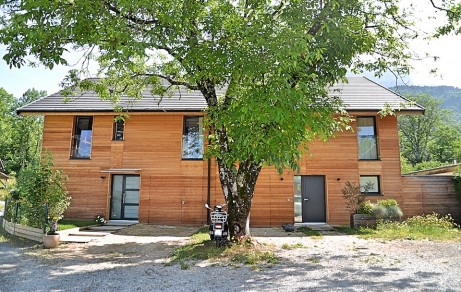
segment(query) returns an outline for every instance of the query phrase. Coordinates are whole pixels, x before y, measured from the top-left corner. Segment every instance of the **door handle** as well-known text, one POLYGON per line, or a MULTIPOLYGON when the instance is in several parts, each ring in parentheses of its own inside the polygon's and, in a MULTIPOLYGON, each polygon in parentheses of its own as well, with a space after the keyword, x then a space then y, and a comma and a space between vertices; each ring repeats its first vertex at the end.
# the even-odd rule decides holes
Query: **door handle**
POLYGON ((307 201, 310 199, 306 198, 302 200, 307 201))
POLYGON ((126 194, 124 191, 122 194, 122 202, 124 205, 125 201, 126 194))

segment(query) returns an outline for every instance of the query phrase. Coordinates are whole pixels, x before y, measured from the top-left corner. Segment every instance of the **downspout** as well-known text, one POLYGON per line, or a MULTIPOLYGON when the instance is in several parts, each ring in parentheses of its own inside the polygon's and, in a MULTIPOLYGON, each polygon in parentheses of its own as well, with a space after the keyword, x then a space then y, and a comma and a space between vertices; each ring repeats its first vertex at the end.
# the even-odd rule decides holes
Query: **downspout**
MULTIPOLYGON (((208 163, 207 176, 208 174, 207 181, 207 202, 208 206, 210 206, 211 194, 211 180, 210 175, 211 177, 211 158, 208 158, 208 163)), ((210 222, 210 211, 211 210, 207 209, 207 223, 209 226, 210 222)))
MULTIPOLYGON (((207 202, 208 206, 210 206, 211 198, 211 159, 209 156, 207 163, 207 202)), ((207 209, 207 223, 209 226, 210 222, 210 211, 211 210, 207 209)), ((208 134, 209 138, 211 134, 211 129, 208 134)), ((208 139, 208 145, 210 145, 210 139, 208 139)))

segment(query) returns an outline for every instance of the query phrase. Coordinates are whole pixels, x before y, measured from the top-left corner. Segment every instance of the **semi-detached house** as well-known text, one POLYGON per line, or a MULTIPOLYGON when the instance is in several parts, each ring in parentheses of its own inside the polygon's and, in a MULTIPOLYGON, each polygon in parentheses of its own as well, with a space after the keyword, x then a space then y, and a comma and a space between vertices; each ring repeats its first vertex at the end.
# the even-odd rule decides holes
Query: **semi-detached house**
MULTIPOLYGON (((114 105, 109 101, 103 101, 93 92, 82 92, 64 102, 61 93, 51 95, 18 109, 18 113, 25 115, 44 115, 43 148, 52 152, 56 168, 62 169, 70 177, 67 186, 73 200, 65 215, 68 218, 91 218, 100 212, 112 219, 138 220, 143 223, 181 225, 198 225, 206 223, 206 211, 203 206, 209 198, 211 204, 223 202, 216 162, 209 163, 203 156, 205 144, 203 129, 203 119, 206 102, 199 92, 182 90, 162 99, 146 90, 142 99, 122 98, 120 103, 130 116, 124 121, 115 121, 114 105)), ((401 174, 397 122, 397 116, 407 114, 423 114, 424 109, 418 105, 366 78, 360 77, 350 77, 347 83, 339 83, 328 90, 331 94, 341 98, 347 110, 355 119, 351 124, 353 131, 336 132, 336 137, 325 142, 315 141, 309 144, 310 152, 304 155, 299 173, 287 170, 281 175, 268 166, 263 169, 257 183, 251 215, 251 226, 279 226, 284 223, 303 222, 325 222, 331 224, 348 224, 349 217, 341 191, 346 181, 361 183, 372 182, 374 187, 368 194, 371 200, 393 198, 399 201, 406 215, 418 214, 424 211, 420 183, 407 182, 401 174), (381 116, 377 113, 386 107, 392 107, 396 115, 381 116), (414 191, 419 188, 420 193, 414 191)))

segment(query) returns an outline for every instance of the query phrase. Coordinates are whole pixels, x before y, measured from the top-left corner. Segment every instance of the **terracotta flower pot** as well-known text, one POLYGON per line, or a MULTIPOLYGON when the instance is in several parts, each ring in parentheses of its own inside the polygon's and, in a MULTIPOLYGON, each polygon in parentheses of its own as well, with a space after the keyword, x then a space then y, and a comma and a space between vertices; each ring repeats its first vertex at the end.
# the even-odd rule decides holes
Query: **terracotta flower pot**
POLYGON ((51 248, 55 248, 58 246, 60 238, 60 235, 58 234, 54 234, 56 235, 44 235, 43 238, 43 243, 44 247, 48 249, 51 248))

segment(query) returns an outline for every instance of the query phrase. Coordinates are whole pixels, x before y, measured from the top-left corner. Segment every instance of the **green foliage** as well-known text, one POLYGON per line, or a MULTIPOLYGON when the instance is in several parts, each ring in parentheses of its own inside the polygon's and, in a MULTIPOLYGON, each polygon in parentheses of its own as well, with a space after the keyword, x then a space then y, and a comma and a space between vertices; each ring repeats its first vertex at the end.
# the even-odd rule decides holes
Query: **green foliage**
POLYGON ((18 173, 24 166, 37 163, 40 159, 40 150, 42 135, 43 118, 35 116, 20 116, 16 115, 15 110, 19 107, 38 99, 46 95, 46 91, 38 91, 34 89, 30 89, 25 92, 22 97, 18 99, 7 93, 4 89, 0 88, 0 133, 2 133, 2 139, 0 139, 0 157, 4 162, 7 174, 13 174, 18 173))
POLYGON ((386 199, 382 200, 378 200, 377 203, 372 206, 373 210, 373 214, 379 219, 387 220, 392 219, 396 219, 396 218, 400 219, 403 215, 403 213, 396 200, 394 199, 386 199))
MULTIPOLYGON (((327 91, 329 86, 344 79, 349 69, 356 73, 366 69, 379 75, 391 68, 397 73, 408 74, 410 56, 407 41, 416 35, 412 30, 399 31, 412 25, 407 13, 393 1, 380 2, 364 0, 330 1, 235 1, 227 0, 197 1, 193 0, 117 1, 50 1, 21 0, 0 4, 0 11, 4 16, 0 31, 0 42, 6 46, 6 53, 2 58, 11 66, 22 67, 30 55, 48 68, 67 63, 63 54, 69 47, 85 50, 84 60, 95 59, 100 65, 100 76, 105 76, 97 83, 82 80, 85 76, 83 72, 72 71, 63 83, 70 94, 80 89, 93 89, 103 98, 117 102, 123 93, 137 99, 148 85, 152 86, 152 92, 166 96, 178 86, 201 91, 208 105, 207 124, 212 133, 207 154, 216 158, 221 176, 227 179, 222 185, 229 208, 230 221, 246 222, 249 211, 237 210, 238 206, 250 206, 258 173, 263 165, 271 165, 281 172, 286 168, 299 169, 299 160, 309 141, 316 139, 328 139, 338 132, 348 128, 349 117, 339 99, 327 91), (216 96, 216 90, 225 87, 223 96, 216 96), (161 80, 169 82, 172 86, 164 87, 161 80)), ((118 110, 128 110, 118 103, 118 110)))
POLYGON ((20 194, 21 210, 21 216, 24 224, 32 227, 43 228, 45 223, 52 229, 53 223, 61 219, 64 212, 70 204, 70 198, 64 184, 67 177, 63 177, 61 171, 52 169, 53 164, 51 154, 47 153, 38 165, 32 165, 28 166, 21 171, 18 177, 17 186, 20 194), (45 203, 48 203, 48 219, 50 223, 45 222, 45 203))
POLYGON ((458 226, 453 221, 450 215, 442 216, 434 213, 426 215, 412 217, 403 222, 381 222, 378 224, 376 232, 371 233, 362 236, 366 237, 390 239, 399 239, 418 240, 422 239, 437 240, 461 240, 461 232, 458 226))
POLYGON ((373 209, 374 205, 369 201, 366 201, 362 203, 359 205, 358 211, 357 209, 357 214, 364 214, 373 215, 373 209))
POLYGON ((75 228, 80 227, 84 227, 93 225, 96 223, 92 220, 76 220, 64 219, 60 219, 58 223, 58 230, 63 230, 75 228))
MULTIPOLYGON (((402 161, 403 165, 407 162, 413 166, 413 170, 435 167, 445 164, 450 164, 456 159, 460 159, 461 141, 461 131, 459 125, 453 122, 451 111, 440 108, 441 100, 436 99, 428 95, 419 95, 415 96, 408 96, 408 98, 425 107, 425 114, 421 116, 398 116, 401 154, 405 159, 402 161)), ((411 171, 410 167, 402 166, 404 173, 411 171)))
POLYGON ((400 85, 397 87, 391 87, 390 89, 395 91, 405 96, 429 95, 441 101, 440 107, 444 109, 453 110, 455 113, 455 117, 459 123, 461 120, 461 89, 456 87, 450 86, 416 86, 412 85, 408 86, 404 85, 400 85))

